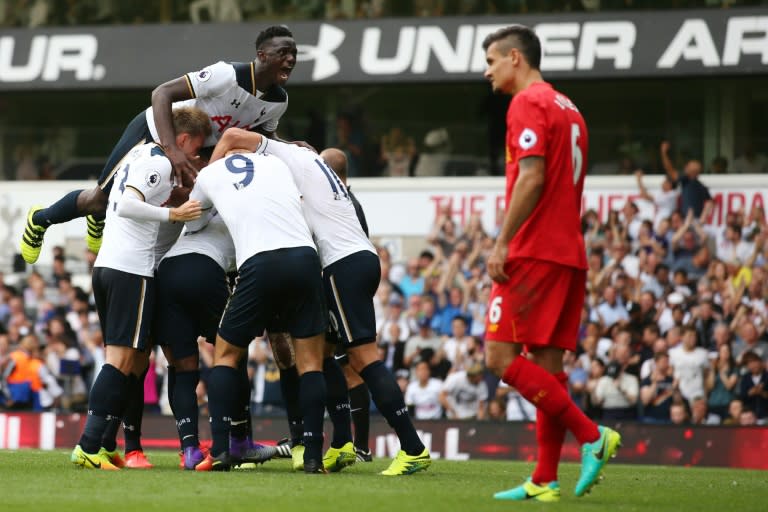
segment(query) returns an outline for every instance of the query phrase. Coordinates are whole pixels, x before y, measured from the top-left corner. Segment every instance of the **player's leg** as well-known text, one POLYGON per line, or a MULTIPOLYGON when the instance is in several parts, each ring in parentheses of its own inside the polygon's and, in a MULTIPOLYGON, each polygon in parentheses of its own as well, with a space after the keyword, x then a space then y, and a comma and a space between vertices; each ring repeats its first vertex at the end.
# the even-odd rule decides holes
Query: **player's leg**
MULTIPOLYGON (((562 302, 569 298, 570 270, 564 267, 527 260, 516 260, 508 264, 507 273, 511 280, 502 286, 494 285, 491 294, 487 329, 486 358, 487 366, 545 414, 571 431, 581 444, 596 442, 601 436, 596 425, 588 419, 572 400, 556 376, 521 354, 521 342, 540 347, 549 346, 553 343, 561 348, 575 349, 575 332, 572 339, 556 339, 559 333, 555 333, 558 315, 562 309, 562 302), (554 308, 553 301, 559 302, 554 308)), ((531 494, 530 489, 525 489, 522 498, 514 491, 536 483, 528 482, 522 486, 496 495, 497 499, 524 499, 531 494)), ((548 489, 536 489, 536 498, 544 501, 549 493, 548 489)))
POLYGON ((122 424, 125 443, 125 467, 133 469, 151 469, 153 466, 144 453, 141 443, 141 428, 143 419, 144 403, 144 386, 149 366, 149 350, 137 352, 132 373, 134 377, 131 384, 128 402, 123 418, 122 424))
MULTIPOLYGON (((213 443, 209 454, 204 461, 196 466, 197 471, 227 471, 234 465, 243 462, 263 462, 263 453, 252 453, 251 449, 241 454, 237 461, 230 456, 229 449, 231 426, 230 422, 239 402, 238 391, 241 387, 242 380, 237 368, 247 356, 247 348, 253 338, 264 331, 266 327, 266 319, 273 315, 274 277, 270 275, 270 267, 263 264, 265 257, 258 253, 244 262, 239 269, 239 280, 225 310, 217 334, 214 351, 214 360, 208 381, 209 413, 213 443)), ((272 446, 272 456, 277 450, 272 446)))
POLYGON ((149 311, 151 307, 153 291, 145 278, 106 268, 96 268, 93 273, 93 290, 106 347, 105 363, 95 381, 89 396, 89 412, 81 438, 71 457, 72 462, 84 467, 114 469, 122 464, 114 445, 104 446, 104 438, 111 426, 116 426, 124 414, 127 403, 129 390, 135 378, 132 373, 137 351, 143 349, 152 315, 149 311))
MULTIPOLYGON (((289 436, 287 445, 289 446, 294 470, 303 470, 303 421, 299 404, 299 376, 295 364, 295 349, 289 334, 268 332, 268 335, 275 362, 279 369, 281 392, 285 405, 287 418, 289 426, 289 436)), ((281 449, 286 444, 281 442, 281 449)))
POLYGON ((323 465, 327 471, 336 472, 354 463, 356 459, 352 437, 350 409, 350 403, 346 380, 342 369, 334 356, 336 344, 328 343, 329 338, 326 336, 323 366, 323 371, 327 388, 326 408, 333 427, 333 432, 330 445, 323 458, 323 465))
POLYGON ((350 411, 354 428, 354 443, 357 460, 361 462, 372 462, 372 455, 369 446, 370 416, 370 394, 367 386, 358 373, 354 371, 348 363, 348 358, 345 353, 344 358, 339 361, 343 369, 347 384, 350 402, 350 411))
POLYGON ((86 239, 89 247, 94 253, 99 251, 103 230, 103 220, 110 188, 115 172, 120 162, 130 149, 138 144, 151 139, 144 112, 142 112, 130 122, 109 157, 98 180, 98 186, 90 190, 79 190, 71 191, 47 208, 36 206, 32 207, 28 213, 26 226, 20 245, 24 260, 31 264, 36 262, 41 251, 44 235, 48 227, 87 215, 94 216, 88 219, 88 234, 86 239))

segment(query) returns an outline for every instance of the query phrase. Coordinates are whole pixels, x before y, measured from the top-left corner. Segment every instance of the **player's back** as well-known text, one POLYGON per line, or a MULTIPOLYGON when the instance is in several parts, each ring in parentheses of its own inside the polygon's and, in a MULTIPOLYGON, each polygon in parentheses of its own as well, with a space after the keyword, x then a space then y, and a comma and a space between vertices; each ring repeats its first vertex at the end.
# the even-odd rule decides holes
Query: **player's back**
MULTIPOLYGON (((286 164, 275 156, 250 154, 235 154, 215 162, 201 171, 196 181, 195 188, 201 187, 201 192, 210 199, 224 221, 232 237, 236 250, 238 267, 247 259, 257 253, 279 249, 304 246, 315 247, 302 210, 301 195, 286 164)), ((194 189, 191 198, 199 198, 194 189)))
POLYGON ((162 206, 168 198, 172 187, 171 178, 171 164, 160 147, 154 143, 148 143, 135 148, 126 156, 116 174, 115 183, 109 194, 106 216, 106 224, 101 248, 94 264, 98 267, 107 267, 140 275, 151 276, 155 266, 155 249, 161 222, 139 221, 117 215, 118 205, 125 193, 136 193, 141 199, 154 206, 162 206))
POLYGON ((311 150, 265 138, 260 150, 264 154, 274 155, 287 164, 304 199, 304 205, 308 224, 314 236, 323 268, 349 255, 365 250, 375 253, 375 249, 363 229, 350 194, 338 176, 322 158, 311 150))
POLYGON ((509 151, 507 165, 507 205, 519 174, 518 161, 523 158, 536 156, 545 158, 545 179, 540 198, 534 210, 510 243, 510 256, 548 260, 572 267, 586 268, 586 258, 580 222, 581 201, 587 160, 588 136, 585 121, 572 101, 545 82, 538 82, 514 96, 508 111, 508 123, 507 146, 509 151))
POLYGON ((229 272, 235 266, 235 247, 226 225, 217 210, 213 209, 208 214, 211 218, 203 228, 196 230, 185 228, 176 242, 164 256, 166 258, 192 253, 206 255, 215 261, 225 272, 229 272))

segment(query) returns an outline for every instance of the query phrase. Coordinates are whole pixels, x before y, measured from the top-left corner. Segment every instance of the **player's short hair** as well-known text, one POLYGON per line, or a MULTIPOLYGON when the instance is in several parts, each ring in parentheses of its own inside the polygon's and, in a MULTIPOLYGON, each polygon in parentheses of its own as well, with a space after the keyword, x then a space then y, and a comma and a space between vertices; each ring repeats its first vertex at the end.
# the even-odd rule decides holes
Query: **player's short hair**
POLYGON ((541 44, 539 38, 531 28, 520 24, 515 24, 500 29, 488 35, 484 40, 482 45, 485 52, 494 42, 500 42, 499 47, 500 52, 505 54, 512 48, 517 48, 524 56, 527 62, 532 69, 538 70, 540 66, 541 56, 541 44))
POLYGON ((255 42, 255 47, 259 51, 264 43, 276 37, 294 37, 291 31, 284 25, 273 25, 263 30, 259 33, 255 42))
POLYGON ((181 107, 173 109, 173 126, 176 134, 187 133, 194 137, 201 135, 207 138, 211 135, 212 131, 210 121, 207 113, 196 107, 181 107))

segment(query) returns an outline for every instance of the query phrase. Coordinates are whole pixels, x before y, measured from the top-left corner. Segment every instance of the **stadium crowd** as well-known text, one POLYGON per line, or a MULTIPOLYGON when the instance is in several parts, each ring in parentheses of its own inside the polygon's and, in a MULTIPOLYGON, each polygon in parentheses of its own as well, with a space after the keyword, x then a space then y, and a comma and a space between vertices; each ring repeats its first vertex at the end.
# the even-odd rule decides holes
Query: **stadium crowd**
POLYGON ((400 0, 335 0, 327 1, 313 0, 282 2, 271 0, 180 0, 144 1, 127 3, 114 0, 87 0, 55 2, 51 0, 2 0, 0 4, 0 26, 12 26, 31 27, 103 24, 233 22, 284 19, 326 19, 330 20, 374 18, 393 16, 446 16, 512 14, 543 12, 595 12, 603 10, 632 9, 695 8, 727 8, 735 6, 761 5, 761 0, 677 0, 669 2, 626 0, 489 0, 460 1, 442 0, 418 0, 413 2, 400 0))
MULTIPOLYGON (((768 307, 768 250, 765 212, 761 207, 728 213, 722 226, 711 224, 712 204, 705 186, 698 181, 695 160, 684 166, 682 178, 669 163, 668 178, 657 193, 647 191, 637 171, 640 200, 654 203, 656 216, 644 219, 636 202, 627 202, 620 211, 612 211, 604 223, 592 209, 583 213, 582 222, 589 262, 588 279, 578 352, 565 355, 572 398, 593 418, 657 423, 747 425, 768 423, 768 307)), ((421 254, 396 262, 386 246, 378 246, 383 276, 375 299, 380 357, 397 378, 412 414, 418 419, 437 418, 511 420, 534 420, 536 410, 513 389, 499 384, 483 367, 483 340, 491 281, 484 268, 496 233, 485 229, 479 216, 472 216, 466 226, 457 226, 447 207, 437 217, 421 254)), ((87 403, 87 391, 104 359, 104 347, 87 279, 74 286, 63 249, 55 247, 53 268, 44 275, 34 269, 18 282, 0 275, 0 403, 3 407, 42 410, 82 410, 87 403)), ((278 370, 265 340, 251 345, 249 361, 255 415, 283 414, 278 370)), ((144 388, 146 406, 169 413, 164 388, 165 364, 158 350, 144 388)), ((198 390, 199 402, 205 403, 205 369, 212 360, 211 346, 200 340, 203 374, 198 390)))

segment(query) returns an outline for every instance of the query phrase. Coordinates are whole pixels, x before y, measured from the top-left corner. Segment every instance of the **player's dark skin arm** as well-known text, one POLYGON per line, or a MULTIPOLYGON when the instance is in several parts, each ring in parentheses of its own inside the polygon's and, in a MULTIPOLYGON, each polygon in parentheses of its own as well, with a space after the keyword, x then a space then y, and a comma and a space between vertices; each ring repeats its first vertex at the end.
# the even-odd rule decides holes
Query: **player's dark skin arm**
POLYGON ((164 83, 155 88, 152 93, 152 106, 154 119, 161 145, 165 148, 166 154, 173 166, 174 173, 177 183, 181 183, 181 177, 184 172, 195 177, 199 168, 176 146, 176 135, 173 127, 172 116, 172 102, 181 101, 194 98, 188 81, 185 76, 164 83))
POLYGON ((501 229, 493 250, 488 260, 488 270, 491 277, 495 282, 501 283, 507 281, 509 277, 504 271, 504 265, 507 258, 508 244, 531 214, 538 203, 544 186, 545 178, 545 161, 543 157, 534 156, 521 159, 518 164, 520 170, 501 229))

